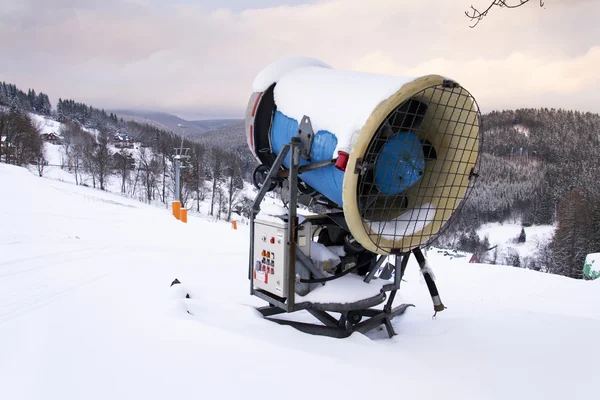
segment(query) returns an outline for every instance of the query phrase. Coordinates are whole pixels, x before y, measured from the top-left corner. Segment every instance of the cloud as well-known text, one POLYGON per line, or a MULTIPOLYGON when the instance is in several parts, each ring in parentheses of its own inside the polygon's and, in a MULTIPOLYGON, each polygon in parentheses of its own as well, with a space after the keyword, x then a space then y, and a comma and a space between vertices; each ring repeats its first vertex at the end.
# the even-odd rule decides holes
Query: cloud
POLYGON ((191 116, 202 114, 242 117, 254 76, 267 64, 282 56, 305 55, 319 58, 334 67, 400 75, 420 75, 432 72, 454 77, 476 96, 482 109, 551 106, 600 112, 600 97, 594 71, 599 62, 600 27, 594 19, 600 10, 599 3, 584 0, 548 2, 544 10, 533 4, 518 10, 495 9, 473 30, 463 13, 471 3, 484 4, 482 0, 442 2, 434 0, 409 1, 391 0, 331 0, 305 5, 272 7, 234 12, 226 8, 211 10, 192 2, 156 2, 152 0, 9 0, 0 13, 0 79, 45 91, 54 97, 71 97, 103 107, 150 108, 191 116))
POLYGON ((600 63, 600 46, 595 46, 583 55, 572 58, 548 60, 518 52, 513 53, 506 58, 492 59, 478 58, 466 61, 459 61, 442 58, 432 59, 409 68, 400 66, 380 52, 368 54, 356 62, 355 67, 361 70, 379 73, 397 74, 409 76, 420 76, 430 74, 440 74, 451 77, 459 82, 476 97, 482 109, 489 111, 498 108, 536 107, 561 108, 572 107, 576 109, 600 111, 597 102, 600 98, 600 81, 597 67, 600 63))

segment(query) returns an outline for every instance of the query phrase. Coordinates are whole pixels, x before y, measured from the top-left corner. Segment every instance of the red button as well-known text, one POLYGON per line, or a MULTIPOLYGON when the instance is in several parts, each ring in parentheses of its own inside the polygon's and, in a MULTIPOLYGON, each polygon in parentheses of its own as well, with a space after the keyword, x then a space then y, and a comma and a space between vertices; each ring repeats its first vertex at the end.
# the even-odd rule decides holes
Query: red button
POLYGON ((273 237, 270 239, 270 243, 274 244, 275 242, 275 238, 273 237))

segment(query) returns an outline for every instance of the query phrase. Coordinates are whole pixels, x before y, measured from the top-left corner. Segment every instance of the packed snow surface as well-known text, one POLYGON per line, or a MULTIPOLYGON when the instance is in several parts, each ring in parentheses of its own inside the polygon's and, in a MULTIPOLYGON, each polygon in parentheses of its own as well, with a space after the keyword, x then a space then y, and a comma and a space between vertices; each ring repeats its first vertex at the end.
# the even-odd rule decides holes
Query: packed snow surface
MULTIPOLYGON (((587 343, 600 335, 600 284, 498 265, 468 264, 468 257, 451 259, 436 251, 428 251, 429 261, 436 275, 441 297, 448 308, 432 319, 432 304, 415 262, 411 260, 395 305, 405 302, 417 305, 392 322, 398 334, 389 341, 382 330, 341 340, 308 335, 263 319, 253 307, 267 304, 249 293, 247 274, 249 226, 241 225, 234 231, 229 223, 217 223, 190 216, 188 225, 174 219, 168 209, 160 209, 97 190, 37 177, 24 169, 0 164, 0 186, 3 194, 0 209, 0 398, 13 400, 138 399, 278 399, 337 398, 352 399, 385 398, 393 394, 404 398, 445 400, 486 399, 596 399, 599 385, 589 374, 600 369, 600 348, 587 343), (169 287, 175 277, 183 283, 169 287)), ((282 317, 306 320, 309 316, 301 313, 282 317)))
MULTIPOLYGON (((372 280, 368 285, 363 282, 364 277, 353 275, 348 275, 340 279, 331 281, 324 286, 318 286, 305 296, 296 295, 294 300, 298 303, 304 302, 321 303, 349 303, 373 297, 381 293, 381 288, 385 285, 394 283, 391 281, 376 279, 372 280)), ((303 321, 311 322, 310 318, 303 321)))

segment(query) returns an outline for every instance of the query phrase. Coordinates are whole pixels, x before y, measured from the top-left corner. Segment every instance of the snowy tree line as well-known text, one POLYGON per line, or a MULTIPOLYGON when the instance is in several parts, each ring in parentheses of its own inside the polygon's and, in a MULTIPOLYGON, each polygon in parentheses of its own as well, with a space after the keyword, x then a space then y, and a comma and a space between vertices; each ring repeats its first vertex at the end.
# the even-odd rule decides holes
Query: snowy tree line
MULTIPOLYGON (((12 84, 2 84, 10 95, 3 99, 6 110, 0 108, 0 130, 3 142, 0 160, 17 165, 33 164, 40 165, 40 177, 45 163, 40 130, 31 119, 27 112, 42 114, 63 122, 59 133, 65 156, 61 167, 72 173, 77 184, 89 185, 106 191, 109 179, 118 179, 121 192, 147 202, 159 202, 168 207, 174 196, 174 161, 175 149, 182 146, 191 149, 189 158, 183 161, 179 194, 184 207, 194 207, 199 213, 204 200, 210 204, 209 215, 230 220, 232 212, 247 213, 249 199, 242 197, 244 177, 248 177, 249 172, 238 154, 185 139, 173 132, 160 129, 152 125, 123 120, 115 115, 70 99, 59 99, 56 110, 39 112, 28 102, 23 101, 29 96, 12 84), (116 152, 110 141, 116 134, 133 138, 140 145, 137 154, 125 148, 116 152)), ((31 98, 48 98, 43 94, 37 95, 30 89, 31 98)))
POLYGON ((552 242, 541 248, 536 268, 542 264, 545 271, 578 278, 582 277, 583 260, 586 254, 600 251, 600 164, 598 160, 600 153, 600 116, 596 114, 544 108, 540 109, 522 109, 511 111, 492 112, 482 117, 483 133, 483 152, 479 171, 480 175, 472 192, 461 213, 450 228, 440 239, 443 243, 457 243, 461 237, 473 237, 473 232, 484 223, 520 220, 525 227, 535 224, 556 224, 557 230, 552 242))
POLYGON ((116 133, 122 130, 126 130, 125 122, 112 113, 108 114, 103 109, 101 110, 73 100, 68 98, 64 100, 59 98, 56 109, 57 118, 60 122, 71 121, 89 129, 101 129, 111 133, 116 133))
POLYGON ((15 85, 2 82, 0 84, 0 105, 6 106, 11 108, 33 112, 48 116, 51 112, 51 104, 48 95, 41 92, 36 94, 35 90, 31 89, 26 93, 19 89, 15 85))

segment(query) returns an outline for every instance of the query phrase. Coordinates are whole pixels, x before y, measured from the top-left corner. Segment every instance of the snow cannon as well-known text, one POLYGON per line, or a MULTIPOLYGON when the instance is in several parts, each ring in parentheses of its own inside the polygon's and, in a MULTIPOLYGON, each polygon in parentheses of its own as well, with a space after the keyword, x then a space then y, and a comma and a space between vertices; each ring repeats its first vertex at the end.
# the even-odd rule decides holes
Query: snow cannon
MULTIPOLYGON (((429 75, 418 77, 398 77, 333 69, 319 60, 301 57, 290 57, 273 63, 260 72, 254 81, 246 116, 246 136, 250 150, 260 165, 255 172, 255 185, 260 186, 280 151, 294 137, 299 138, 302 144, 298 188, 304 197, 327 208, 343 210, 345 222, 354 239, 367 250, 380 254, 408 251, 431 242, 445 229, 452 215, 458 211, 471 189, 481 143, 479 136, 480 112, 472 95, 455 81, 440 75, 429 75), (324 164, 322 168, 314 169, 302 167, 324 164)), ((289 168, 291 160, 288 154, 281 168, 289 168)))
POLYGON ((346 337, 355 332, 364 333, 384 324, 390 337, 395 334, 391 321, 413 304, 393 305, 410 256, 414 255, 428 288, 436 313, 445 309, 429 266, 421 248, 429 245, 446 229, 467 199, 476 178, 480 148, 480 112, 473 96, 457 82, 444 76, 399 77, 335 69, 319 60, 301 57, 290 57, 271 63, 255 77, 245 119, 248 146, 259 164, 252 175, 258 191, 250 216, 249 280, 251 294, 268 302, 269 306, 258 309, 264 317, 311 334, 346 337), (317 324, 271 317, 284 312, 290 313, 304 309, 321 322, 317 324), (280 187, 283 207, 262 207, 266 194, 280 187), (298 216, 300 202, 314 212, 298 216), (384 308, 374 308, 385 302, 384 308))

